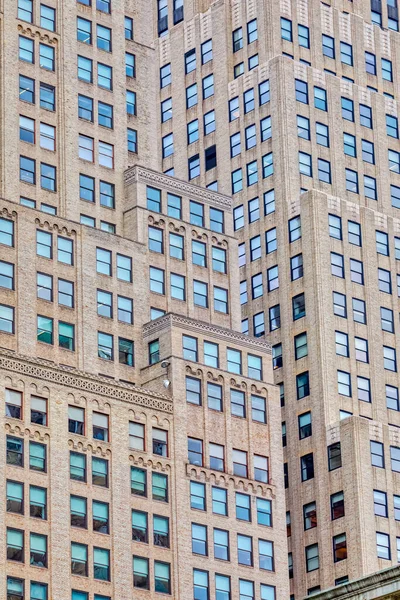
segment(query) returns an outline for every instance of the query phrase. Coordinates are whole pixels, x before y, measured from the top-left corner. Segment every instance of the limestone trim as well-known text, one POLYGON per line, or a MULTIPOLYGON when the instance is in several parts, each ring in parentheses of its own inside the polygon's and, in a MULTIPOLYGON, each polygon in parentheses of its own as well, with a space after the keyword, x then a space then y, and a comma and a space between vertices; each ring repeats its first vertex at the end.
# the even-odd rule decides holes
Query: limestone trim
POLYGON ((228 473, 213 471, 205 467, 202 467, 188 463, 186 463, 186 475, 190 478, 203 482, 210 482, 227 488, 231 487, 237 491, 245 491, 270 499, 275 499, 275 495, 274 486, 261 483, 254 480, 250 480, 232 475, 228 473))
POLYGON ((128 384, 119 383, 112 384, 108 379, 66 367, 49 365, 47 361, 40 359, 34 359, 1 349, 0 354, 0 369, 28 376, 59 385, 73 388, 118 400, 169 413, 173 413, 173 403, 171 397, 139 387, 137 392, 130 390, 128 384))
POLYGON ((208 204, 218 207, 222 210, 232 211, 232 201, 230 197, 202 188, 198 186, 158 172, 136 165, 125 171, 125 185, 128 186, 135 182, 142 182, 157 185, 173 192, 177 192, 181 195, 185 194, 191 198, 200 200, 208 204))
POLYGON ((161 331, 175 326, 185 330, 202 334, 222 340, 228 343, 234 343, 249 349, 271 355, 272 352, 270 344, 262 340, 256 338, 252 338, 241 333, 233 331, 229 329, 217 326, 211 325, 205 322, 190 319, 190 318, 171 313, 166 315, 148 323, 143 326, 143 337, 147 338, 161 331))

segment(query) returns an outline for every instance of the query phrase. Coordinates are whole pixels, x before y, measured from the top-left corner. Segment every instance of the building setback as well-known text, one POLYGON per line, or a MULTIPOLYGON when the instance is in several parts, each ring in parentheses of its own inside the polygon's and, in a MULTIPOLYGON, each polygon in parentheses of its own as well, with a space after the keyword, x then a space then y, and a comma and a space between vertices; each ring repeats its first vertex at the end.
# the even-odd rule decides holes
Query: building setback
POLYGON ((296 600, 397 564, 400 554, 400 418, 398 363, 400 275, 400 150, 397 106, 400 54, 398 0, 156 0, 3 0, 0 4, 1 43, 0 118, 0 349, 3 434, 0 439, 0 474, 4 498, 0 520, 0 600, 97 600, 166 595, 197 600, 296 600))

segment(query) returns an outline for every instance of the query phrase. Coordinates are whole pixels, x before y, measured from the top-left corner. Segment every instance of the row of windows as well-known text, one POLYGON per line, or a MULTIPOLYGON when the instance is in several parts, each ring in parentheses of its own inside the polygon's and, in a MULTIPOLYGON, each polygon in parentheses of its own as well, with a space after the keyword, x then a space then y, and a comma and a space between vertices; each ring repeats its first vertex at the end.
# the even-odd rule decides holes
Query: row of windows
MULTIPOLYGON (((258 422, 263 423, 267 423, 266 402, 265 398, 251 394, 251 410, 247 409, 246 397, 244 392, 230 388, 230 409, 231 415, 242 418, 246 418, 247 413, 251 413, 252 420, 258 422)), ((222 386, 208 382, 206 388, 206 398, 208 408, 222 413, 224 409, 222 386)), ((201 380, 187 376, 186 379, 186 401, 201 407, 203 403, 202 392, 202 385, 201 380)))
MULTIPOLYGON (((187 301, 186 284, 186 277, 175 273, 169 273, 170 287, 170 292, 171 298, 183 301, 187 301)), ((154 267, 150 267, 150 291, 160 295, 166 295, 166 290, 165 271, 154 267)), ((204 282, 193 280, 193 299, 194 305, 204 308, 209 308, 209 299, 208 284, 204 282)), ((213 286, 213 309, 217 312, 228 314, 229 310, 228 299, 228 290, 217 286, 213 286)))
MULTIPOLYGON (((246 151, 256 146, 257 142, 256 125, 252 124, 245 128, 245 149, 246 151)), ((268 116, 260 121, 260 137, 262 143, 272 137, 271 116, 268 116)), ((241 139, 241 132, 234 133, 230 137, 231 159, 232 158, 238 155, 242 152, 241 139)))
MULTIPOLYGON (((39 124, 39 144, 41 148, 55 152, 56 147, 56 129, 54 126, 41 122, 39 124)), ((20 115, 19 120, 19 136, 21 141, 32 144, 36 144, 36 131, 35 120, 24 116, 20 115)))
POLYGON ((220 233, 224 233, 224 212, 211 206, 209 210, 208 220, 206 217, 204 204, 190 200, 189 203, 189 219, 183 212, 182 197, 167 192, 167 204, 166 211, 164 205, 165 201, 162 197, 162 193, 159 189, 147 186, 146 192, 147 196, 147 209, 153 212, 160 213, 165 213, 170 217, 175 218, 180 220, 184 219, 188 220, 190 224, 202 227, 206 227, 213 231, 220 233))
MULTIPOLYGON (((207 254, 207 244, 196 240, 192 240, 191 247, 191 260, 192 264, 202 267, 207 268, 208 259, 207 254)), ((185 240, 184 236, 170 232, 168 237, 169 239, 169 257, 181 260, 185 260, 185 252, 184 250, 185 240)), ((150 251, 162 254, 164 254, 164 230, 149 226, 148 229, 148 246, 150 251)), ((217 272, 225 274, 227 271, 227 259, 226 250, 213 246, 211 248, 211 261, 213 270, 217 272)))
MULTIPOLYGON (((237 544, 236 551, 238 564, 253 567, 256 561, 254 554, 254 545, 258 550, 258 566, 260 570, 275 571, 274 558, 274 547, 273 542, 267 540, 259 539, 254 544, 253 537, 241 534, 237 534, 237 544)), ((214 558, 220 560, 227 561, 231 561, 231 555, 230 532, 219 528, 213 528, 213 548, 214 558)), ((195 523, 191 523, 192 545, 192 553, 196 555, 209 556, 209 549, 208 530, 207 526, 195 523)))
MULTIPOLYGON (((44 4, 40 4, 40 11, 39 20, 37 24, 41 27, 50 31, 55 32, 56 30, 56 10, 44 4)), ((31 23, 34 23, 34 4, 33 0, 18 0, 17 14, 18 19, 31 23)))
MULTIPOLYGON (((44 69, 50 71, 55 71, 55 48, 39 42, 39 66, 44 69)), ((19 35, 19 60, 33 64, 35 63, 35 43, 32 39, 19 35)))
MULTIPOLYGON (((292 316, 293 322, 306 316, 305 299, 305 294, 301 293, 292 298, 292 316)), ((277 304, 270 307, 268 311, 268 317, 269 333, 281 328, 281 313, 280 304, 277 304)), ((253 325, 253 333, 254 337, 259 337, 265 334, 265 316, 263 311, 253 315, 252 319, 253 325)), ((247 300, 247 281, 243 281, 240 285, 241 299, 243 305, 247 300)), ((249 328, 249 318, 242 320, 242 333, 248 334, 249 328)), ((274 369, 278 366, 274 364, 274 369)))
MULTIPOLYGON (((385 269, 379 268, 377 270, 378 287, 379 291, 388 294, 392 294, 392 276, 391 272, 385 269)), ((363 262, 355 259, 349 259, 350 273, 350 280, 360 285, 364 285, 364 271, 363 262)), ((345 278, 345 269, 344 256, 335 252, 331 252, 331 274, 340 278, 345 278)), ((400 275, 397 275, 398 280, 400 275)))
MULTIPOLYGON (((234 449, 228 455, 232 462, 232 471, 235 476, 249 478, 248 453, 245 451, 234 449)), ((205 466, 204 445, 202 440, 188 437, 188 457, 189 463, 198 466, 205 466)), ((225 449, 223 445, 213 443, 209 443, 209 469, 220 471, 225 471, 225 449)), ((267 457, 254 454, 253 461, 253 476, 254 480, 269 484, 269 461, 267 457)))
MULTIPOLYGON (((254 88, 250 88, 243 93, 243 105, 244 115, 254 110, 256 105, 254 88)), ((258 102, 259 106, 266 104, 270 101, 270 84, 268 79, 258 84, 258 102)), ((228 105, 229 117, 229 121, 232 122, 240 117, 240 101, 238 96, 229 100, 228 105)))
MULTIPOLYGON (((19 75, 19 100, 32 104, 36 104, 36 84, 35 80, 24 75, 19 75)), ((39 82, 39 102, 41 108, 54 112, 56 107, 55 87, 43 82, 39 82)))
MULTIPOLYGON (((40 185, 42 189, 52 192, 57 192, 57 169, 55 166, 42 162, 40 164, 40 185)), ((20 160, 19 175, 20 181, 33 185, 36 185, 37 181, 36 168, 36 160, 25 156, 20 156, 20 160)))
MULTIPOLYGON (((355 221, 347 220, 348 240, 349 243, 357 246, 362 246, 362 236, 361 225, 355 221)), ((329 236, 339 240, 343 240, 342 219, 340 216, 329 214, 328 218, 329 230, 329 236)), ((382 231, 376 230, 375 233, 377 254, 388 256, 390 255, 389 244, 389 238, 388 234, 382 231)), ((400 237, 394 236, 394 256, 396 260, 400 260, 400 237)))
MULTIPOLYGON (((322 51, 323 55, 329 58, 336 59, 336 55, 335 38, 324 34, 322 36, 322 51)), ((343 64, 353 66, 353 46, 347 42, 340 41, 340 59, 343 64)), ((286 18, 281 18, 281 38, 293 43, 293 28, 292 21, 286 18)), ((298 45, 310 49, 310 32, 309 28, 299 23, 298 28, 298 45)), ((392 60, 381 58, 382 79, 393 82, 392 60)), ((365 52, 365 66, 367 74, 377 75, 376 56, 369 52, 365 52)))
MULTIPOLYGON (((242 353, 239 349, 226 348, 226 368, 228 372, 234 373, 239 375, 243 374, 242 353)), ((198 339, 192 336, 182 335, 182 350, 183 358, 195 362, 199 362, 199 354, 198 339)), ((216 368, 220 368, 219 345, 208 341, 203 341, 203 362, 207 365, 216 368)), ((262 380, 262 358, 251 354, 247 354, 247 377, 255 379, 262 380)))
MULTIPOLYGON (((274 586, 263 584, 259 586, 252 581, 239 579, 239 600, 256 600, 257 597, 261 600, 275 600, 276 596, 276 591, 274 586)), ((193 569, 193 584, 194 600, 208 600, 210 597, 210 575, 208 571, 193 569)), ((230 576, 215 574, 215 597, 231 599, 231 580, 230 576)))
MULTIPOLYGON (((168 0, 157 0, 158 22, 158 35, 161 36, 166 34, 168 30, 168 0)), ((173 0, 173 26, 183 21, 184 17, 184 4, 183 0, 173 0)))
MULTIPOLYGON (((112 30, 104 25, 96 24, 96 44, 98 49, 108 52, 112 52, 112 30)), ((92 21, 81 17, 77 17, 77 40, 85 44, 92 45, 93 41, 92 26, 92 21)))

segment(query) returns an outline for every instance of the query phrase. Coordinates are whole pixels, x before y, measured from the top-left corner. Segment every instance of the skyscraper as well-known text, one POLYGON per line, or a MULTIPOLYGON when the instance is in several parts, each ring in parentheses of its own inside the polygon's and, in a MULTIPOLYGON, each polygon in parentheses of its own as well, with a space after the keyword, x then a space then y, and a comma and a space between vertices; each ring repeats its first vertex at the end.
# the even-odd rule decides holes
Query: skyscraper
POLYGON ((158 0, 150 3, 139 0, 4 0, 0 7, 2 34, 0 98, 1 111, 0 332, 4 432, 0 457, 3 491, 0 597, 41 599, 112 600, 163 593, 176 598, 262 600, 296 599, 396 564, 400 555, 400 426, 397 364, 400 284, 400 151, 397 106, 399 44, 397 0, 158 0))

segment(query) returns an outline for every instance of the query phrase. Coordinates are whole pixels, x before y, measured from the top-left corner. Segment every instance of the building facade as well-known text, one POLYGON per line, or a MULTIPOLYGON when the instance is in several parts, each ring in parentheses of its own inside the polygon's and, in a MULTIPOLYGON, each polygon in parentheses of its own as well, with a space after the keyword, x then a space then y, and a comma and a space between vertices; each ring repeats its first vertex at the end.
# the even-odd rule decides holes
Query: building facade
POLYGON ((0 515, 3 542, 0 546, 2 580, 0 597, 63 598, 98 600, 159 592, 202 600, 300 598, 397 564, 400 553, 400 465, 398 343, 400 280, 400 150, 397 105, 400 55, 398 0, 159 0, 151 3, 140 0, 1 0, 0 161, 1 208, 0 343, 3 354, 4 429, 1 478, 11 495, 0 515), (47 511, 28 504, 29 485, 47 504, 47 511), (30 444, 39 462, 47 470, 31 474, 30 444))

